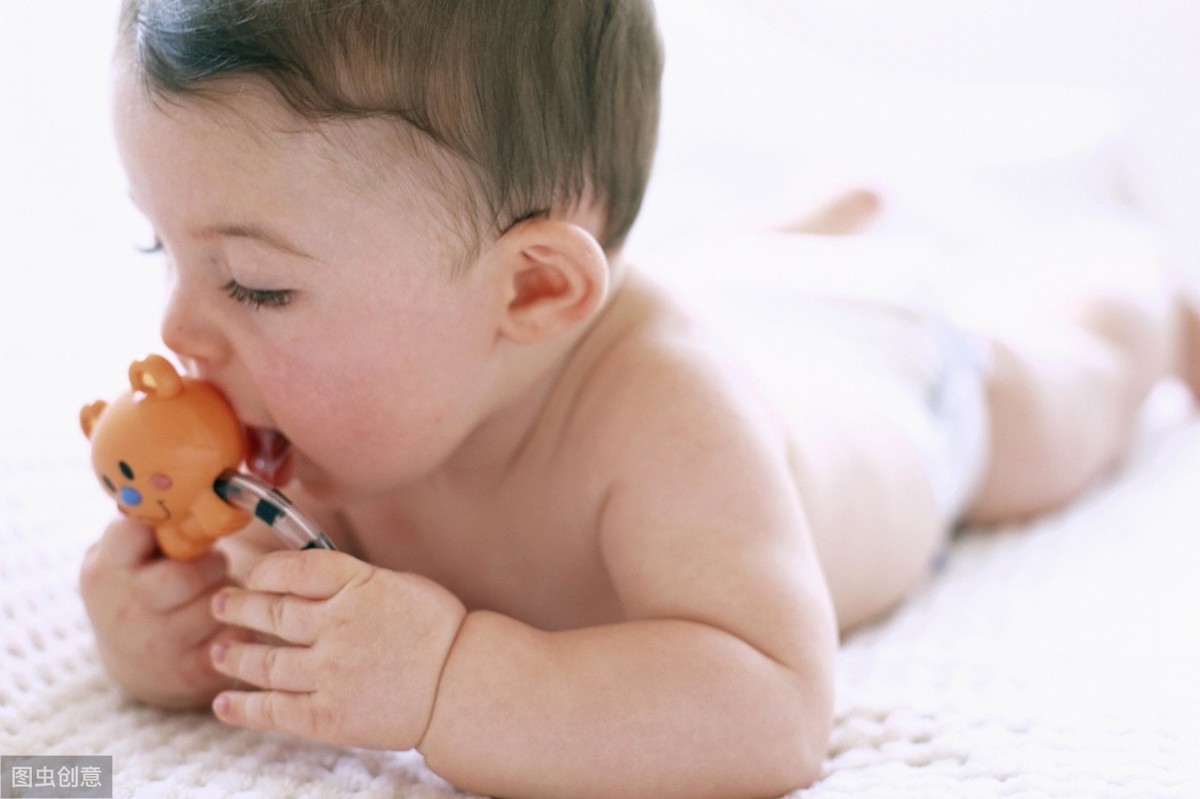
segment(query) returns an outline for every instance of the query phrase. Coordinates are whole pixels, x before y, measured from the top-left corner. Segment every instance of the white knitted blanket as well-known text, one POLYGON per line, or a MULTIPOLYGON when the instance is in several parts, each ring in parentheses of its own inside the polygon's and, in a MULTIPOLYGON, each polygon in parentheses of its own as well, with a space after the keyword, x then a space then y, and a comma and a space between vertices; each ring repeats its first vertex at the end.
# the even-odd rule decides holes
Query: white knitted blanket
MULTIPOLYGON (((1200 797, 1200 542, 1195 529, 1200 513, 1200 423, 1165 407, 1181 398, 1168 390, 1129 462, 1109 481, 1066 512, 1023 526, 965 533, 952 545, 946 565, 893 617, 848 639, 839 660, 836 723, 822 781, 797 796, 813 799, 836 797, 1200 797)), ((0 493, 0 753, 11 755, 113 755, 117 797, 448 797, 460 794, 427 770, 418 754, 343 749, 223 726, 206 713, 165 713, 133 703, 112 685, 99 664, 75 583, 81 555, 107 510, 89 474, 83 441, 45 448, 46 436, 10 423, 1 427, 0 493)))

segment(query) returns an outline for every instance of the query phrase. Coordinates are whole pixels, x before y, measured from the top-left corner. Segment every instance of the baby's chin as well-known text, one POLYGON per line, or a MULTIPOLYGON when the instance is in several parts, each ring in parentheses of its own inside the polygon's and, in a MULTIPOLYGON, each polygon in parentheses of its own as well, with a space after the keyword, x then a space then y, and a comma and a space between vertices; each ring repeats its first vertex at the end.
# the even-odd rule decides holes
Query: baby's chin
POLYGON ((288 491, 300 492, 305 497, 323 504, 341 504, 357 496, 358 492, 354 486, 348 485, 338 475, 327 470, 309 458, 302 452, 293 448, 289 454, 285 473, 279 476, 286 476, 287 480, 276 486, 280 488, 288 487, 288 491))
POLYGON ((390 482, 381 478, 380 472, 355 473, 352 468, 363 465, 359 463, 330 468, 309 458, 301 451, 295 450, 293 456, 294 469, 291 474, 292 480, 285 492, 295 492, 303 498, 330 507, 347 507, 365 503, 369 505, 393 497, 405 484, 401 481, 390 482))

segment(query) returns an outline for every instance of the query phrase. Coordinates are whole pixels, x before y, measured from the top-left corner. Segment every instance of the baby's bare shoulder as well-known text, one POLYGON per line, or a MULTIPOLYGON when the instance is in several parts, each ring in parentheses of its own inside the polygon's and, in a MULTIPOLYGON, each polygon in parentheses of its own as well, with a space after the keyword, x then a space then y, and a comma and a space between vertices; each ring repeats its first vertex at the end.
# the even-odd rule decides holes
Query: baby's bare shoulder
POLYGON ((657 288, 637 281, 628 286, 605 326, 582 379, 578 381, 571 409, 569 439, 574 453, 584 452, 592 483, 608 481, 629 496, 632 486, 652 486, 645 499, 663 509, 676 499, 693 505, 695 494, 737 496, 749 505, 762 499, 761 492, 793 492, 785 434, 778 420, 733 364, 728 363, 699 327, 657 288))
POLYGON ((578 460, 589 464, 591 479, 606 486, 597 532, 600 554, 622 606, 631 617, 681 617, 700 619, 737 635, 786 662, 799 657, 816 629, 827 627, 828 609, 814 552, 790 466, 782 427, 735 370, 726 364, 697 327, 653 289, 635 284, 624 327, 614 332, 581 385, 577 405, 578 460), (721 597, 742 596, 739 608, 726 607, 721 597), (766 616, 786 623, 759 623, 766 616))
POLYGON ((671 438, 662 442, 675 450, 691 441, 698 445, 727 429, 743 436, 749 432, 778 444, 782 440, 773 416, 749 387, 743 373, 723 356, 700 324, 678 308, 662 290, 643 280, 630 280, 582 352, 583 364, 571 399, 574 436, 626 442, 643 441, 637 449, 653 448, 657 441, 644 438, 650 433, 671 438))

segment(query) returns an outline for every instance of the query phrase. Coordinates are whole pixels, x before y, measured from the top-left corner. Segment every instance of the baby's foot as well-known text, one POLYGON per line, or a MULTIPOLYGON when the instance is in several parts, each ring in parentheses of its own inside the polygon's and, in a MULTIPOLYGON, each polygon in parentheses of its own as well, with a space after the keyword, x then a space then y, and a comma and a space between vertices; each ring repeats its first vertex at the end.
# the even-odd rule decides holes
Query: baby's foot
POLYGON ((827 235, 849 235, 861 232, 879 215, 883 205, 882 200, 877 193, 868 189, 856 188, 837 196, 823 205, 781 225, 779 230, 783 232, 827 235))
POLYGON ((1181 317, 1180 352, 1178 368, 1178 376, 1186 384, 1195 400, 1200 403, 1200 290, 1193 286, 1188 285, 1180 288, 1178 294, 1181 317))

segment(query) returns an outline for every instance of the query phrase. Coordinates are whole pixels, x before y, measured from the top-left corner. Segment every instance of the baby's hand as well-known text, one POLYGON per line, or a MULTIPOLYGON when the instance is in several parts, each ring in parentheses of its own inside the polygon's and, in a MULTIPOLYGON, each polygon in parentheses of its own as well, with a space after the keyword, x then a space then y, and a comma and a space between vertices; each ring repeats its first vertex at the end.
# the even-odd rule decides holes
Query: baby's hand
POLYGON ((156 706, 174 708, 203 706, 232 681, 213 670, 208 653, 214 639, 224 628, 210 613, 211 596, 226 582, 226 561, 215 551, 188 563, 167 559, 158 552, 153 529, 128 517, 113 521, 85 556, 80 579, 81 594, 94 629, 100 657, 114 679, 134 697, 156 706))
POLYGON ((220 672, 264 690, 223 692, 212 705, 223 721, 251 728, 277 730, 337 744, 401 750, 417 747, 429 723, 441 671, 466 612, 462 603, 444 588, 426 579, 373 567, 343 553, 320 551, 270 553, 257 562, 247 577, 245 589, 229 588, 213 597, 213 613, 220 621, 274 636, 282 645, 217 642, 212 649, 213 663, 220 672))

